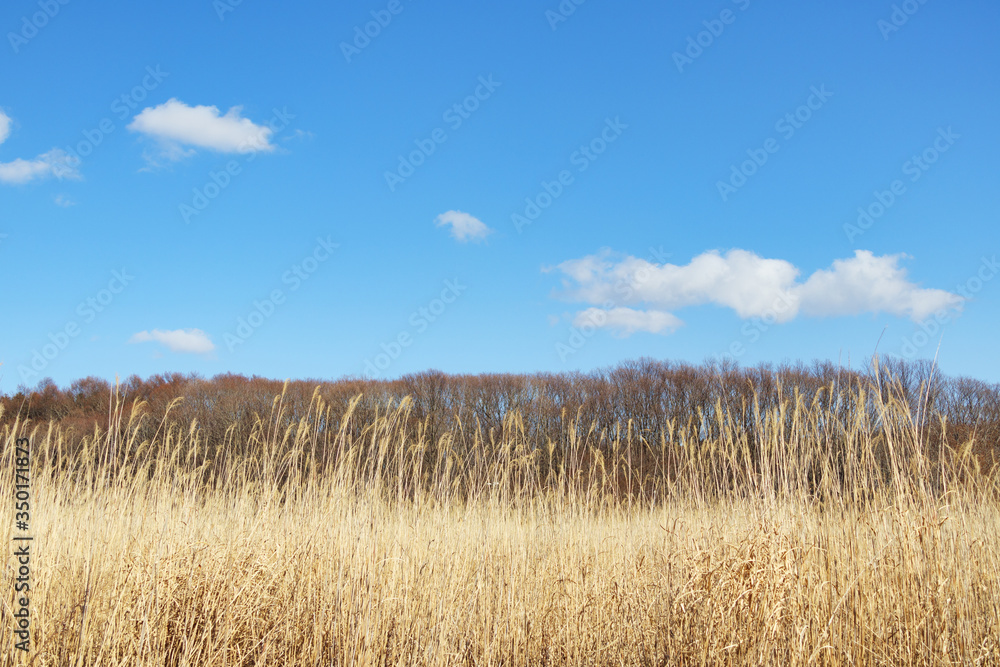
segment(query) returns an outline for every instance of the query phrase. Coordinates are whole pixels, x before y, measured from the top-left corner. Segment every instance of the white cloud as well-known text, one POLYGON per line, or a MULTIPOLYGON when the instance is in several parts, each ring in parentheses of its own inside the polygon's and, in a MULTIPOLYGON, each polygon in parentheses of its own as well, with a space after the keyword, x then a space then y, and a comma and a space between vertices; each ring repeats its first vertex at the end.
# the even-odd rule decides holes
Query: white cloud
POLYGON ((179 329, 171 331, 158 330, 148 331, 142 331, 133 335, 128 342, 135 343, 155 341, 160 343, 173 352, 190 353, 209 353, 216 349, 208 335, 200 329, 179 329))
POLYGON ((195 153, 194 148, 205 148, 225 153, 251 153, 259 151, 271 152, 276 148, 271 142, 273 130, 265 125, 256 125, 250 120, 241 116, 242 106, 233 106, 222 116, 216 106, 190 106, 173 98, 163 104, 143 109, 128 126, 128 130, 149 136, 158 142, 162 157, 169 160, 177 160, 195 153))
POLYGON ((935 312, 948 308, 960 308, 963 298, 943 290, 922 288, 906 280, 907 272, 898 265, 904 255, 875 256, 870 251, 858 250, 853 258, 835 260, 831 269, 817 271, 798 289, 804 314, 822 316, 853 315, 865 312, 886 312, 920 322, 935 312))
POLYGON ((579 312, 574 318, 573 323, 577 328, 589 325, 599 328, 607 328, 615 331, 623 336, 628 336, 638 331, 661 334, 671 334, 683 325, 683 321, 671 313, 654 310, 643 311, 624 307, 615 307, 607 310, 594 307, 579 312))
MULTIPOLYGON (((20 185, 31 181, 49 177, 79 179, 79 174, 76 168, 77 161, 61 149, 54 148, 30 160, 19 158, 9 162, 0 162, 0 183, 20 185)), ((12 119, 0 109, 0 144, 4 143, 11 133, 12 119)))
POLYGON ((722 254, 712 250, 694 258, 687 265, 657 264, 631 256, 620 256, 606 249, 597 254, 564 262, 556 267, 564 276, 562 298, 595 306, 579 312, 574 321, 584 321, 628 335, 637 331, 670 333, 683 324, 670 310, 697 305, 712 304, 732 309, 742 319, 767 316, 785 323, 800 314, 811 316, 857 315, 863 313, 888 313, 920 321, 935 312, 947 308, 960 308, 963 299, 940 289, 925 289, 907 280, 906 270, 898 265, 902 255, 875 256, 869 251, 857 251, 852 258, 836 260, 829 269, 815 271, 804 283, 796 282, 801 270, 785 260, 763 258, 750 251, 735 249, 722 254), (594 319, 604 313, 602 324, 596 324, 594 319))
POLYGON ((471 240, 479 241, 487 237, 493 230, 475 217, 463 212, 451 210, 437 216, 435 223, 438 227, 450 225, 451 236, 460 242, 471 240))
POLYGON ((1 108, 0 111, 0 145, 9 137, 12 120, 1 108))
POLYGON ((73 206, 77 203, 71 200, 63 194, 57 194, 54 200, 56 205, 66 208, 73 206))
POLYGON ((800 271, 787 261, 762 258, 751 252, 736 249, 721 255, 716 251, 703 253, 684 266, 666 263, 661 265, 630 256, 620 257, 608 250, 580 259, 564 262, 556 267, 571 279, 565 286, 578 285, 564 295, 570 300, 596 304, 608 302, 625 305, 648 304, 663 309, 675 309, 687 306, 710 303, 731 308, 744 318, 760 315, 772 308, 775 298, 786 293, 800 271))

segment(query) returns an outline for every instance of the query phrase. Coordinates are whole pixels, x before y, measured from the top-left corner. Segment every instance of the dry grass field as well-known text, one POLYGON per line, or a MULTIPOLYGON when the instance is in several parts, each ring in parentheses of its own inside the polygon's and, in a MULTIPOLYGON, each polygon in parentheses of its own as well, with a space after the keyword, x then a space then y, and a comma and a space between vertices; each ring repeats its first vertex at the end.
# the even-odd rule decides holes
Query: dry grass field
MULTIPOLYGON (((846 418, 790 392, 780 408, 762 415, 751 431, 727 422, 723 411, 710 439, 699 414, 656 433, 640 433, 625 423, 614 429, 591 429, 585 415, 568 416, 564 442, 531 442, 510 414, 499 437, 468 423, 462 443, 449 434, 434 443, 408 418, 409 402, 390 406, 371 423, 320 430, 330 411, 317 394, 308 414, 281 428, 282 398, 276 397, 271 415, 261 415, 247 441, 207 443, 196 427, 164 423, 150 440, 136 437, 142 416, 114 410, 109 425, 73 448, 58 426, 12 420, 3 435, 0 497, 14 498, 14 436, 31 437, 31 651, 14 651, 15 558, 9 546, 3 567, 0 664, 65 665, 793 665, 1000 665, 1000 509, 997 479, 964 448, 940 446, 941 428, 929 429, 904 404, 879 396, 858 398, 876 408, 846 418)), ((9 500, 0 532, 4 545, 14 545, 13 502, 9 500)))

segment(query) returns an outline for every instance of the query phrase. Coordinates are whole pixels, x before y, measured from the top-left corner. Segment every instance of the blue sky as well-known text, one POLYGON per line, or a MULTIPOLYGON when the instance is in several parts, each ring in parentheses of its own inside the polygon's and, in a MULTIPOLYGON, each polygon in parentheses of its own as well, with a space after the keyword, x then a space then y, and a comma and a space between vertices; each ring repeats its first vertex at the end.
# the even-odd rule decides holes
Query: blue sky
POLYGON ((1000 324, 997 126, 1000 7, 984 0, 831 3, 747 0, 708 2, 535 2, 485 6, 455 2, 272 3, 199 0, 159 3, 13 0, 0 9, 0 234, 5 319, 0 331, 0 392, 50 377, 62 386, 88 374, 109 378, 177 371, 212 375, 228 371, 279 378, 391 377, 432 368, 458 373, 586 370, 641 356, 697 361, 729 354, 743 364, 821 359, 859 364, 875 350, 899 356, 938 359, 944 372, 1000 381, 995 332, 1000 324))

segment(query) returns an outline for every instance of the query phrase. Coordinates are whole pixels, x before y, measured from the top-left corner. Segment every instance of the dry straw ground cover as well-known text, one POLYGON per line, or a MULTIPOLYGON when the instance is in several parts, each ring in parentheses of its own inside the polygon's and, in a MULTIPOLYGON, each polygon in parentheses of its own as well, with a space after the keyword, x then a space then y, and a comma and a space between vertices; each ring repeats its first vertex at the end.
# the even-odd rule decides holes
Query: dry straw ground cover
MULTIPOLYGON (((858 387, 853 402, 871 409, 834 412, 789 390, 778 409, 759 412, 751 429, 728 419, 724 409, 646 434, 628 425, 592 429, 585 414, 567 415, 561 441, 532 442, 512 412, 499 430, 464 423, 461 439, 450 432, 433 442, 405 399, 363 425, 349 414, 334 417, 318 393, 308 413, 288 423, 280 395, 242 441, 207 442, 198 427, 163 421, 152 438, 139 438, 142 410, 113 410, 109 424, 73 447, 59 426, 8 418, 0 474, 2 497, 13 498, 14 436, 30 436, 32 444, 32 649, 27 655, 13 650, 14 559, 8 549, 1 588, 0 664, 65 665, 992 665, 1000 664, 1000 517, 996 479, 965 447, 939 446, 948 424, 927 425, 890 393, 867 395, 858 387)), ((4 520, 0 533, 5 545, 13 544, 13 520, 4 520)))

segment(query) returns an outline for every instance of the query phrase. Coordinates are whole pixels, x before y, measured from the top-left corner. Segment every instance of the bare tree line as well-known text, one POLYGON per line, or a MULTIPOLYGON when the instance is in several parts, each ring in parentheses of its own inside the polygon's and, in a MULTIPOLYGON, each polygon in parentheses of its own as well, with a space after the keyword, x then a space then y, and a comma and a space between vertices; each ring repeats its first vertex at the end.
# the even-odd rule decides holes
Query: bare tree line
POLYGON ((408 396, 412 398, 411 420, 421 425, 422 436, 432 443, 447 435, 459 441, 475 432, 485 441, 504 441, 513 427, 533 446, 565 445, 573 427, 614 435, 623 430, 648 439, 670 438, 671 429, 682 426, 706 440, 734 430, 754 439, 762 416, 772 414, 790 399, 817 406, 819 414, 844 422, 861 412, 876 420, 874 402, 863 397, 895 398, 907 405, 925 430, 956 447, 972 441, 980 461, 990 467, 1000 453, 1000 386, 969 378, 943 376, 927 361, 881 360, 863 372, 823 362, 743 367, 730 363, 707 362, 701 365, 644 358, 585 373, 447 375, 436 370, 406 375, 394 380, 346 378, 335 381, 306 380, 282 381, 224 373, 210 379, 176 373, 142 378, 132 376, 116 387, 95 377, 78 380, 63 390, 47 379, 33 389, 2 397, 3 420, 26 419, 36 423, 56 422, 78 440, 108 427, 113 405, 123 401, 128 411, 137 410, 146 416, 144 437, 153 438, 161 423, 196 424, 208 445, 245 440, 257 419, 266 419, 278 399, 282 405, 280 428, 305 418, 317 393, 329 409, 316 428, 337 431, 352 399, 359 398, 348 427, 359 430, 408 396))

